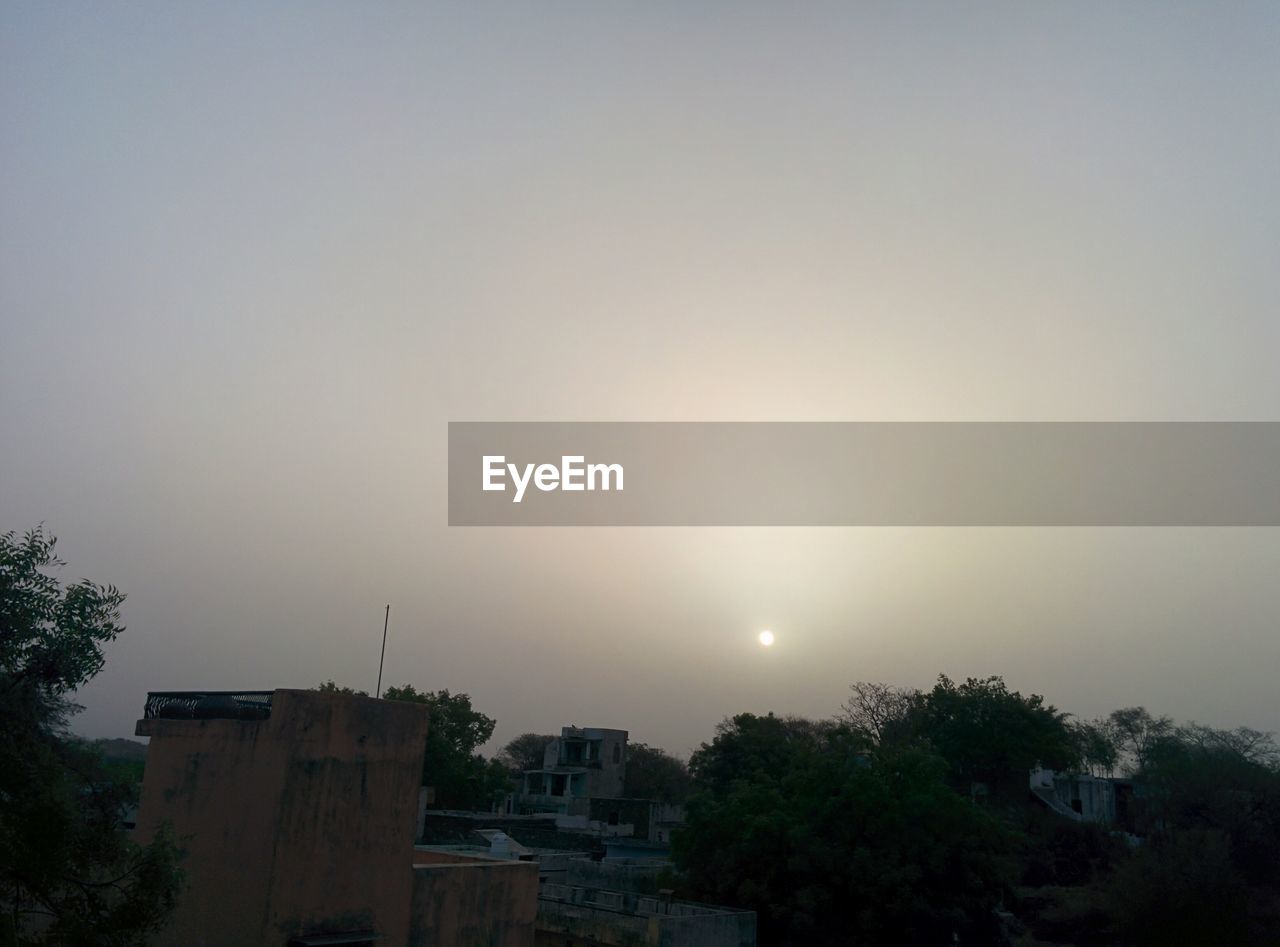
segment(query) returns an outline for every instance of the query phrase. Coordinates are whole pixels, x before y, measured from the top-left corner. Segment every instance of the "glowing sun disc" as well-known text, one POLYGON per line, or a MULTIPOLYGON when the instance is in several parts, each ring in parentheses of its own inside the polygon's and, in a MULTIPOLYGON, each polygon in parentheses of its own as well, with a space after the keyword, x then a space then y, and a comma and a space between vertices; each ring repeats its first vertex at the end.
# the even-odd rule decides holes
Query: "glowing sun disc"
POLYGON ((768 630, 760 631, 758 638, 760 644, 765 647, 772 646, 775 640, 772 632, 768 630))

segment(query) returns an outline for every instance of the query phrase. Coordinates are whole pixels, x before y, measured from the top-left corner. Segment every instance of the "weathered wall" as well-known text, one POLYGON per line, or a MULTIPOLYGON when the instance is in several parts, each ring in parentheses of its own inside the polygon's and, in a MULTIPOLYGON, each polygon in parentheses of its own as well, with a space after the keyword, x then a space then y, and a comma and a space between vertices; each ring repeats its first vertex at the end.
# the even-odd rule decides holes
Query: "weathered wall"
POLYGON ((137 733, 152 737, 139 812, 138 835, 144 839, 167 819, 186 840, 188 885, 170 926, 155 943, 180 945, 283 945, 291 934, 375 929, 392 945, 408 942, 410 904, 413 896, 412 845, 427 719, 423 705, 302 691, 277 690, 269 719, 258 721, 202 720, 140 720, 137 733))
POLYGON ((543 885, 538 900, 537 930, 539 944, 587 943, 619 947, 755 947, 756 919, 753 912, 734 911, 700 904, 584 887, 548 883, 543 885))
POLYGON ((537 933, 539 944, 591 943, 613 947, 651 947, 656 941, 656 933, 651 939, 649 918, 601 909, 586 905, 544 899, 538 900, 537 933))
POLYGON ((537 911, 538 871, 536 863, 482 858, 447 852, 426 852, 414 851, 411 925, 408 943, 415 947, 533 947, 534 923, 537 911))
POLYGON ((172 823, 188 851, 182 865, 188 881, 171 926, 155 943, 203 945, 256 943, 260 940, 266 912, 279 803, 283 790, 284 769, 278 747, 265 735, 270 721, 198 720, 156 720, 140 721, 137 732, 151 737, 139 806, 136 834, 141 841, 150 838, 164 820, 172 823))
POLYGON ((1078 800, 1081 807, 1077 810, 1084 821, 1102 822, 1110 824, 1116 821, 1115 787, 1110 780, 1083 775, 1055 774, 1053 780, 1053 790, 1056 797, 1063 805, 1075 809, 1074 803, 1078 800))
POLYGON ((657 863, 641 864, 630 864, 623 862, 595 861, 583 857, 568 862, 563 884, 641 894, 656 894, 659 888, 658 879, 665 866, 657 863))
POLYGON ((590 736, 601 738, 601 755, 602 765, 600 769, 591 771, 588 778, 587 796, 622 797, 625 790, 625 773, 627 758, 628 731, 618 730, 589 728, 587 732, 590 736), (617 754, 617 762, 614 761, 615 750, 617 754))
POLYGON ((610 826, 610 834, 614 834, 649 839, 652 802, 647 799, 597 797, 589 800, 588 815, 591 820, 598 821, 610 826), (610 816, 615 816, 614 821, 610 821, 610 816), (612 832, 616 828, 622 831, 612 832))
POLYGON ((754 913, 732 913, 727 914, 686 917, 663 917, 658 928, 656 947, 753 947, 756 943, 756 921, 754 913))
POLYGON ((275 702, 283 702, 279 733, 289 752, 281 805, 267 927, 269 933, 288 934, 367 927, 379 930, 390 944, 404 943, 408 936, 407 906, 412 898, 411 860, 427 722, 423 705, 356 698, 317 701, 310 692, 276 691, 275 702))

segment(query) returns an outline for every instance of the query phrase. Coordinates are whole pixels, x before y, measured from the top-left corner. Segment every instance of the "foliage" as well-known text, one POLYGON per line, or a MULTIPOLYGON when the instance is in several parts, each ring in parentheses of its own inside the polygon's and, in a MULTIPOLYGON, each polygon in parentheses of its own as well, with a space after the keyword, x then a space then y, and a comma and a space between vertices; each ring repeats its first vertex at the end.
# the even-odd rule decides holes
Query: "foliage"
POLYGON ((1173 721, 1166 716, 1154 717, 1143 707, 1131 707, 1114 711, 1108 719, 1111 735, 1119 751, 1127 761, 1126 770, 1131 773, 1140 772, 1146 767, 1149 754, 1158 743, 1174 735, 1175 729, 1173 721))
POLYGON ((1041 816, 1049 830, 1029 832, 1024 854, 1024 883, 1081 886, 1067 894, 1056 894, 1052 908, 1035 911, 1032 898, 1023 906, 1032 910, 1035 936, 1083 944, 1280 944, 1280 859, 1280 775, 1275 764, 1275 744, 1269 734, 1247 728, 1225 731, 1192 723, 1180 727, 1137 706, 1117 711, 1097 728, 1109 730, 1125 753, 1135 792, 1133 816, 1143 843, 1135 850, 1108 850, 1100 827, 1073 824, 1041 816))
POLYGON ((692 789, 692 780, 685 762, 659 748, 649 746, 643 742, 628 743, 625 776, 624 795, 631 798, 656 800, 665 803, 678 804, 686 801, 692 789))
POLYGON ((1224 754, 1242 761, 1273 769, 1280 767, 1280 749, 1275 742, 1273 734, 1246 727, 1239 727, 1232 730, 1221 730, 1191 722, 1177 729, 1177 735, 1180 742, 1189 747, 1194 747, 1202 752, 1224 754))
POLYGON ((842 707, 841 719, 852 728, 865 734, 876 744, 890 740, 909 737, 912 716, 918 706, 922 695, 917 690, 900 688, 882 683, 860 681, 850 685, 851 695, 842 707))
POLYGON ((1009 689, 998 676, 982 680, 971 678, 959 686, 942 674, 934 688, 920 699, 917 726, 930 745, 950 766, 954 786, 965 793, 975 781, 987 784, 991 790, 1019 799, 1025 796, 1028 772, 1039 764, 1054 769, 1070 769, 1078 760, 1077 748, 1066 724, 1067 715, 1044 703, 1039 695, 1024 696, 1009 689))
POLYGON ((1211 830, 1221 834, 1227 844, 1232 863, 1249 883, 1274 885, 1280 881, 1280 863, 1275 854, 1280 848, 1280 772, 1220 743, 1192 743, 1175 735, 1153 746, 1146 755, 1146 767, 1136 778, 1143 790, 1140 828, 1151 837, 1171 836, 1179 833, 1211 830))
POLYGON ((330 679, 317 686, 314 690, 320 693, 367 697, 368 695, 366 691, 354 689, 350 687, 337 684, 334 680, 330 679))
POLYGON ((1072 821, 1039 806, 1025 808, 1019 829, 1021 834, 1021 884, 1034 887, 1085 885, 1103 876, 1128 855, 1125 843, 1114 835, 1107 826, 1097 823, 1072 821))
POLYGON ((743 714, 721 724, 713 742, 700 748, 689 762, 697 790, 689 803, 687 828, 675 837, 675 855, 698 897, 757 910, 763 944, 911 944, 989 943, 995 935, 995 908, 1011 876, 1010 838, 995 820, 947 787, 944 762, 919 749, 894 747, 869 754, 867 737, 843 725, 743 714))
POLYGON ((810 751, 824 742, 827 735, 838 727, 834 723, 793 717, 780 718, 772 714, 763 717, 752 714, 741 714, 719 724, 712 744, 702 746, 690 759, 689 767, 697 789, 725 796, 737 781, 766 777, 772 778, 782 773, 801 751, 810 751))
POLYGON ((162 927, 173 908, 182 883, 178 845, 166 829, 144 847, 127 838, 119 823, 123 807, 136 801, 136 782, 112 777, 97 750, 69 737, 66 724, 75 707, 69 696, 103 667, 102 646, 121 634, 120 609, 124 596, 114 588, 83 581, 65 587, 49 573, 64 564, 54 555, 55 539, 38 528, 19 538, 13 531, 0 536, 0 733, 0 800, 0 887, 9 903, 0 924, 0 941, 23 943, 133 944, 162 927))
POLYGON ((557 739, 552 735, 528 732, 515 737, 505 745, 495 758, 514 775, 518 775, 528 770, 541 768, 544 761, 544 754, 547 744, 557 739))
POLYGON ((485 761, 477 755, 475 759, 481 759, 483 764, 478 790, 474 795, 470 808, 475 809, 487 810, 500 803, 508 793, 515 791, 518 785, 515 777, 509 768, 496 758, 485 761))
POLYGON ((1080 764, 1089 775, 1108 777, 1112 775, 1119 763, 1120 749, 1116 742, 1114 730, 1107 721, 1070 721, 1067 725, 1080 764))
POLYGON ((1158 837, 1118 868, 1106 885, 1104 896, 1120 942, 1142 947, 1162 947, 1169 944, 1211 944, 1222 947, 1252 943, 1248 930, 1248 892, 1231 859, 1229 840, 1220 832, 1204 829, 1158 837))
MULTIPOLYGON (((452 694, 447 690, 420 693, 411 685, 387 688, 383 695, 385 699, 421 703, 429 706, 429 720, 423 767, 423 784, 435 787, 435 806, 439 808, 468 809, 488 809, 496 797, 506 790, 499 790, 499 774, 476 750, 492 736, 496 721, 473 708, 468 694, 452 694)), ((508 775, 503 773, 501 786, 507 786, 508 775)))

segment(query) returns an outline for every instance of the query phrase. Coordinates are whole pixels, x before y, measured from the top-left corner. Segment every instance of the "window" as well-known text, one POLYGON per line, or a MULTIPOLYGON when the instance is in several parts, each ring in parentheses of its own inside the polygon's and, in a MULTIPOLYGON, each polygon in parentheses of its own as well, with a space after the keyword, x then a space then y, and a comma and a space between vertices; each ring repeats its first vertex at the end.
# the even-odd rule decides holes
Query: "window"
POLYGON ((621 762, 621 745, 615 743, 613 747, 613 763, 617 764, 621 762))

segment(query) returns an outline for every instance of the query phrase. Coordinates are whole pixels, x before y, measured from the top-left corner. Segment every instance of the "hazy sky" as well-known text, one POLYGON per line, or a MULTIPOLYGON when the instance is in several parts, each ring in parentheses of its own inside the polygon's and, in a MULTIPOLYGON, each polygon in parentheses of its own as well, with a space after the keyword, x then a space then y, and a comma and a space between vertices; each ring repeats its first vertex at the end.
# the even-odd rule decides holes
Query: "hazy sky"
POLYGON ((6 2, 0 19, 0 529, 45 524, 60 537, 68 580, 84 575, 125 589, 127 630, 83 700, 79 729, 92 736, 131 734, 148 689, 307 687, 327 678, 373 689, 384 603, 392 603, 386 682, 465 691, 499 722, 494 741, 571 724, 630 728, 633 737, 686 754, 726 715, 743 710, 831 714, 856 678, 926 687, 936 675, 996 675, 1085 716, 1132 704, 1208 723, 1280 729, 1280 529, 448 529, 444 461, 448 420, 1280 420, 1280 7, 1273 3, 658 3, 260 4, 6 2), (770 651, 754 643, 762 626, 778 634, 770 651))

